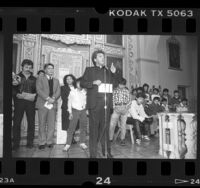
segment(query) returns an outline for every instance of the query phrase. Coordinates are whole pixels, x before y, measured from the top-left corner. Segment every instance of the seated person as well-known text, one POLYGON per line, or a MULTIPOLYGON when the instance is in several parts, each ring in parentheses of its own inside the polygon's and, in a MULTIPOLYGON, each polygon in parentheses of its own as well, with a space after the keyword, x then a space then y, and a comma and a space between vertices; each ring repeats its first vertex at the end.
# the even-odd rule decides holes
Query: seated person
POLYGON ((162 111, 165 112, 169 112, 169 107, 168 102, 166 98, 162 98, 161 103, 162 111))
POLYGON ((150 127, 149 119, 150 117, 145 113, 144 108, 142 103, 144 102, 145 95, 142 93, 138 93, 135 100, 132 100, 130 109, 128 111, 127 119, 126 123, 128 124, 132 124, 133 126, 134 131, 136 138, 136 143, 139 144, 141 143, 142 135, 144 139, 148 141, 150 140, 149 137, 149 125, 150 127))
POLYGON ((143 86, 144 93, 146 97, 145 99, 145 103, 150 104, 151 103, 149 91, 149 85, 145 83, 143 86))
POLYGON ((184 97, 181 101, 181 102, 176 108, 176 112, 188 112, 189 111, 188 106, 188 100, 185 98, 184 97))
POLYGON ((169 104, 170 99, 171 101, 171 96, 169 94, 169 90, 166 88, 163 89, 162 99, 166 98, 165 99, 167 100, 167 104, 169 104))
POLYGON ((151 125, 150 126, 150 131, 151 135, 155 135, 158 136, 158 113, 163 112, 163 109, 160 104, 160 98, 158 97, 154 97, 152 104, 151 104, 147 106, 149 107, 145 108, 146 113, 153 118, 153 121, 151 125))
POLYGON ((154 97, 158 97, 161 98, 159 93, 159 89, 157 88, 153 88, 153 92, 151 96, 151 101, 153 101, 154 97))
POLYGON ((137 91, 136 89, 132 89, 131 94, 131 100, 135 100, 136 99, 137 91))
POLYGON ((137 93, 144 93, 143 87, 137 87, 136 89, 137 93))
POLYGON ((180 104, 181 100, 180 95, 178 90, 175 90, 174 92, 174 96, 173 97, 170 101, 170 111, 172 112, 176 112, 176 107, 180 104))

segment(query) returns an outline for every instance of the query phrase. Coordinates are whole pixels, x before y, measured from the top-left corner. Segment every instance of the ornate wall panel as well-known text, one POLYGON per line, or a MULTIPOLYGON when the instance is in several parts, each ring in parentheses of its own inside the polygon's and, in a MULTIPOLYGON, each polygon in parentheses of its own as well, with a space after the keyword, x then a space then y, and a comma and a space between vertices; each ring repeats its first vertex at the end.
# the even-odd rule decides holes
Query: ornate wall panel
POLYGON ((134 36, 129 35, 127 36, 128 38, 128 47, 127 52, 128 52, 127 56, 128 54, 128 58, 129 74, 129 78, 130 86, 137 87, 135 86, 140 84, 140 79, 139 64, 135 59, 134 42, 133 38, 134 36))

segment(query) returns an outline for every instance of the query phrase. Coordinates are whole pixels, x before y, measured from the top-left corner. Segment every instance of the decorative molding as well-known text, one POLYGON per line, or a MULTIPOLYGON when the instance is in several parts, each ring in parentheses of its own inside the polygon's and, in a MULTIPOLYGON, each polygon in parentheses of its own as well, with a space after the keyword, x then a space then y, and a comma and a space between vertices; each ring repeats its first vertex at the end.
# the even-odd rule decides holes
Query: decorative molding
POLYGON ((23 53, 24 51, 23 55, 23 59, 29 59, 33 61, 34 59, 34 50, 35 42, 28 41, 24 40, 26 41, 23 41, 23 53))
POLYGON ((196 157, 197 151, 197 117, 195 114, 192 118, 192 119, 188 120, 188 123, 186 127, 186 140, 185 142, 188 147, 187 146, 188 150, 188 151, 185 156, 185 159, 196 159, 197 155, 196 157))
POLYGON ((13 37, 13 39, 17 40, 32 41, 36 41, 37 35, 38 34, 14 34, 13 37))
POLYGON ((14 34, 13 36, 13 40, 17 40, 21 41, 23 38, 23 34, 14 34))
POLYGON ((197 121, 194 113, 160 113, 158 114, 159 120, 159 146, 160 144, 159 154, 165 157, 165 158, 176 159, 196 159, 197 157, 196 155, 197 151, 197 121))
POLYGON ((96 49, 101 49, 107 54, 109 54, 119 56, 123 56, 123 49, 121 48, 117 48, 108 46, 103 44, 97 43, 96 43, 94 47, 94 51, 96 49))
POLYGON ((42 56, 44 59, 44 61, 41 60, 40 67, 43 67, 46 63, 51 61, 53 60, 51 56, 51 54, 55 54, 56 52, 56 56, 59 56, 60 53, 61 57, 64 53, 68 53, 77 55, 78 54, 82 56, 83 57, 82 60, 83 62, 82 67, 82 71, 84 71, 86 67, 87 65, 88 67, 89 61, 89 52, 87 51, 80 51, 74 50, 70 48, 58 48, 50 46, 44 45, 42 47, 42 56))
POLYGON ((136 60, 134 54, 135 52, 134 51, 133 36, 129 35, 128 36, 128 57, 129 73, 129 78, 130 86, 134 86, 133 87, 140 84, 140 77, 139 68, 139 64, 136 60))
POLYGON ((91 44, 91 40, 89 38, 88 40, 88 35, 80 35, 80 38, 79 35, 69 35, 53 34, 42 34, 41 37, 48 39, 50 39, 56 41, 60 41, 66 44, 76 44, 85 45, 89 45, 91 44))
POLYGON ((77 54, 77 53, 81 54, 81 51, 74 50, 70 48, 58 48, 47 45, 43 45, 42 48, 42 54, 48 53, 52 51, 60 53, 72 53, 77 54))
POLYGON ((95 42, 97 42, 104 43, 104 39, 105 35, 95 35, 95 42))

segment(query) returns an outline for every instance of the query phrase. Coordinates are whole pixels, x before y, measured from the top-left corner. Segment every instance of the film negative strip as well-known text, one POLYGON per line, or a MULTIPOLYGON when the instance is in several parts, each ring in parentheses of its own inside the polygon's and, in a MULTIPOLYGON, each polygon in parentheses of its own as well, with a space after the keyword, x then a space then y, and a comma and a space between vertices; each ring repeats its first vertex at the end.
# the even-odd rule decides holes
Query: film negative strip
POLYGON ((0 11, 0 109, 0 150, 0 184, 31 185, 120 185, 128 186, 132 185, 173 185, 200 186, 200 176, 199 129, 198 125, 199 117, 198 93, 199 85, 199 68, 198 64, 199 54, 199 42, 200 22, 198 9, 136 8, 110 8, 105 14, 100 14, 93 8, 42 8, 38 7, 14 8, 0 8, 0 11))

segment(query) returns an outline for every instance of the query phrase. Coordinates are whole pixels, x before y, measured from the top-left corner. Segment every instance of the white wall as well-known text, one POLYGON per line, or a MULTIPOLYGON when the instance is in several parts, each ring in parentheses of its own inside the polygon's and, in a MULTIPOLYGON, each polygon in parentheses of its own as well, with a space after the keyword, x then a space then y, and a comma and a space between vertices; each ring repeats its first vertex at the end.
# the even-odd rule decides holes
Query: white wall
POLYGON ((169 89, 172 93, 176 88, 177 90, 177 85, 191 86, 190 93, 188 93, 190 97, 192 96, 196 96, 197 86, 196 88, 197 76, 197 39, 193 37, 185 36, 176 36, 176 38, 180 43, 180 47, 181 55, 180 59, 181 63, 181 71, 169 69, 168 56, 166 41, 170 36, 143 36, 145 35, 137 37, 139 38, 136 47, 141 49, 138 54, 137 59, 140 64, 141 72, 141 84, 147 83, 151 86, 156 84, 156 86, 161 85, 163 89, 165 87, 169 89))
MULTIPOLYGON (((192 56, 195 55, 191 53, 191 49, 189 49, 188 42, 186 41, 190 40, 189 37, 181 36, 176 36, 177 39, 180 43, 180 53, 181 71, 176 70, 168 69, 169 64, 168 61, 168 57, 166 41, 169 37, 170 36, 161 36, 158 45, 157 49, 158 53, 158 60, 160 63, 160 84, 165 87, 169 88, 172 91, 176 89, 177 85, 181 85, 192 86, 193 84, 192 68, 192 64, 197 63, 193 61, 192 60, 192 56)), ((192 49, 196 49, 195 44, 192 49)))
POLYGON ((144 83, 148 83, 150 86, 150 87, 154 85, 157 87, 158 87, 160 83, 159 80, 159 62, 155 61, 149 61, 146 59, 147 60, 142 59, 144 60, 141 59, 140 61, 141 81, 142 86, 144 83))

